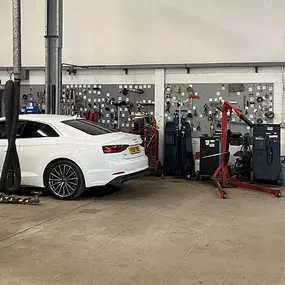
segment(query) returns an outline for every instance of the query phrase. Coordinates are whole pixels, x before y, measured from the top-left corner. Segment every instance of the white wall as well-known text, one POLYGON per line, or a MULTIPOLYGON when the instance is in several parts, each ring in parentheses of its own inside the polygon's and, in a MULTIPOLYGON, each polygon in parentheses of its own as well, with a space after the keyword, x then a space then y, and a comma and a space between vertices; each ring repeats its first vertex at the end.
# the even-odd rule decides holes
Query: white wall
MULTIPOLYGON (((89 65, 106 64, 190 63, 213 62, 277 61, 285 61, 285 35, 284 22, 285 0, 151 0, 64 0, 64 38, 63 61, 68 63, 89 65)), ((44 65, 45 0, 22 0, 23 26, 23 65, 30 66, 44 65)), ((11 0, 0 0, 0 7, 1 47, 0 52, 0 66, 8 66, 12 64, 12 57, 11 0)))
MULTIPOLYGON (((284 123, 284 108, 285 110, 282 77, 282 71, 280 67, 272 67, 270 68, 260 68, 257 74, 253 68, 201 68, 190 69, 191 73, 187 74, 185 69, 170 69, 166 70, 162 69, 154 70, 129 70, 129 74, 125 75, 123 70, 79 70, 75 76, 71 76, 65 71, 63 75, 63 84, 133 84, 155 84, 155 96, 156 108, 155 113, 160 129, 160 142, 163 142, 164 110, 164 84, 167 83, 265 83, 274 83, 274 101, 275 123, 284 123)), ((21 84, 44 84, 44 71, 38 71, 32 70, 30 73, 30 81, 21 84)), ((3 85, 9 78, 8 72, 0 71, 0 77, 3 85)), ((282 155, 285 155, 285 133, 282 128, 282 155)))
MULTIPOLYGON (((22 62, 23 66, 44 66, 45 62, 45 41, 44 37, 45 33, 45 0, 21 0, 22 20, 22 62)), ((12 0, 0 0, 0 41, 1 45, 0 50, 0 67, 12 66, 12 0)))

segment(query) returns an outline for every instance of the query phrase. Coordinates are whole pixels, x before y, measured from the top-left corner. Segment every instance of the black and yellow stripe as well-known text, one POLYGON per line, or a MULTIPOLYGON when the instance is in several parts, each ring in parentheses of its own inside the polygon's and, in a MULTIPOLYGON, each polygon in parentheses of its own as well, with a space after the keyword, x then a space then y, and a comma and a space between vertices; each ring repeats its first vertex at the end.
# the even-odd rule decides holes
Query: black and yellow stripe
POLYGON ((6 195, 2 193, 0 193, 0 203, 4 203, 21 204, 32 204, 34 205, 39 203, 39 199, 38 196, 28 197, 19 197, 15 195, 6 195))

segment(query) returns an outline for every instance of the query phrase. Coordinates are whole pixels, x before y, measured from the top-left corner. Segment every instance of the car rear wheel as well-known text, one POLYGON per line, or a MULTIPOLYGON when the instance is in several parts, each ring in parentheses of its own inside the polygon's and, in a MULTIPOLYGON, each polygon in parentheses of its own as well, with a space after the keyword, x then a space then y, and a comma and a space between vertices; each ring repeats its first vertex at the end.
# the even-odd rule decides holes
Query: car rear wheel
POLYGON ((58 199, 67 200, 74 199, 78 197, 84 192, 85 188, 85 183, 83 175, 79 167, 74 163, 70 161, 66 160, 60 160, 55 162, 50 166, 46 172, 45 177, 45 184, 52 196, 58 199))

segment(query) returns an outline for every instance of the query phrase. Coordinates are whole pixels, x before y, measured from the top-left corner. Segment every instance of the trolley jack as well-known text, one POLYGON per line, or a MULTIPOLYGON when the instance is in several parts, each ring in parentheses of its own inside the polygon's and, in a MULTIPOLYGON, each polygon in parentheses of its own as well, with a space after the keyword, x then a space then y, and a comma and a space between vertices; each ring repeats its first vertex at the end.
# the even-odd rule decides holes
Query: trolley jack
POLYGON ((281 197, 281 190, 266 188, 262 187, 242 182, 232 178, 230 176, 228 168, 229 154, 229 136, 227 116, 227 112, 233 113, 252 129, 253 123, 239 110, 232 105, 229 101, 225 101, 221 108, 222 114, 222 139, 221 137, 222 152, 216 155, 222 155, 222 161, 221 163, 215 172, 212 178, 215 187, 216 187, 221 198, 225 199, 227 198, 227 194, 224 188, 231 188, 234 186, 267 193, 275 195, 277 197, 281 197))
POLYGON ((7 195, 3 193, 0 193, 0 203, 20 204, 22 204, 35 205, 40 203, 39 195, 40 196, 42 192, 38 191, 33 191, 31 192, 32 196, 30 197, 21 197, 14 195, 7 195))

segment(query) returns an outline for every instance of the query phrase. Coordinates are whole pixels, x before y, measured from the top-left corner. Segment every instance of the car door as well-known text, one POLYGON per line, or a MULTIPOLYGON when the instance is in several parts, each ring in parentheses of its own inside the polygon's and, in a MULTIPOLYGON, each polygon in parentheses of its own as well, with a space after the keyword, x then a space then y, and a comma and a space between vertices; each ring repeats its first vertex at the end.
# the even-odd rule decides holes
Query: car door
MULTIPOLYGON (((5 158, 8 144, 8 142, 6 130, 6 123, 5 121, 1 121, 0 124, 0 177, 1 175, 1 174, 5 158)), ((18 127, 17 133, 17 137, 19 137, 23 128, 24 124, 19 122, 18 127)), ((19 142, 17 138, 16 140, 16 145, 18 153, 19 155, 19 142)))
POLYGON ((42 175, 45 168, 49 159, 53 155, 55 151, 58 146, 58 139, 59 135, 55 129, 51 125, 39 122, 33 121, 25 121, 25 126, 18 141, 19 141, 19 153, 22 177, 22 185, 39 186, 39 187, 43 186, 43 180, 42 175))

